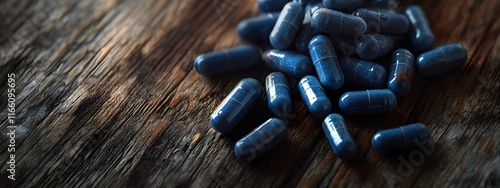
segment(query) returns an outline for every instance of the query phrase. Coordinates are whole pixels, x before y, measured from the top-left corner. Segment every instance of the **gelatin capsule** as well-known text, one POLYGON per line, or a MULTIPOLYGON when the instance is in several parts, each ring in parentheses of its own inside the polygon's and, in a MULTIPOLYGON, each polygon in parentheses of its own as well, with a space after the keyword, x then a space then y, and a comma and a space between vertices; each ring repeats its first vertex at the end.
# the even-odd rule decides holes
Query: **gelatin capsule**
POLYGON ((460 67, 466 63, 467 59, 467 52, 465 48, 461 44, 455 43, 456 44, 451 44, 439 47, 433 50, 424 53, 420 55, 417 59, 416 65, 419 72, 422 77, 427 77, 444 73, 460 67))
POLYGON ((290 118, 286 116, 289 115, 292 109, 292 102, 290 92, 290 87, 288 81, 286 77, 283 73, 279 72, 273 72, 266 77, 266 90, 268 105, 269 110, 275 115, 280 118, 290 118))
POLYGON ((320 82, 326 89, 333 90, 337 90, 343 85, 344 81, 344 76, 338 60, 337 55, 331 42, 327 36, 321 35, 317 35, 310 41, 309 45, 310 55, 317 73, 320 82))
POLYGON ((343 94, 340 98, 339 103, 339 107, 341 111, 348 115, 363 115, 382 114, 386 114, 394 111, 397 105, 397 99, 395 95, 391 90, 387 89, 374 89, 376 90, 355 91, 347 92, 343 94))
POLYGON ((291 2, 286 5, 281 12, 279 17, 269 37, 270 42, 273 47, 277 49, 285 49, 289 47, 294 40, 296 36, 299 31, 301 25, 304 18, 304 9, 300 3, 291 2))
POLYGON ((364 0, 323 0, 323 3, 325 7, 331 9, 344 12, 350 12, 354 10, 363 6, 364 4, 364 0))
POLYGON ((345 81, 348 83, 357 85, 372 89, 385 87, 387 80, 387 73, 384 67, 378 64, 368 61, 352 58, 341 57, 343 58, 339 58, 339 61, 344 74, 345 81))
POLYGON ((257 3, 260 11, 263 12, 267 13, 268 12, 274 12, 281 11, 286 4, 292 0, 258 0, 257 3))
POLYGON ((429 131, 425 125, 421 123, 417 123, 415 124, 411 124, 395 128, 388 129, 379 131, 373 136, 372 143, 372 148, 376 151, 382 154, 388 154, 397 152, 405 150, 416 149, 423 146, 423 142, 425 142, 430 139, 430 135, 429 131))
POLYGON ((322 119, 331 112, 331 103, 317 78, 313 76, 304 76, 300 81, 298 86, 299 88, 299 92, 311 115, 316 118, 322 119))
POLYGON ((392 62, 390 68, 389 77, 387 87, 389 89, 395 93, 397 97, 401 98, 409 94, 411 90, 413 77, 414 73, 414 57, 411 52, 405 49, 398 49, 393 52, 392 58, 392 62))
POLYGON ((358 40, 356 50, 358 55, 363 59, 368 60, 372 60, 387 54, 391 52, 394 47, 394 39, 393 37, 388 35, 374 34, 368 34, 363 36, 358 40))
POLYGON ((262 61, 260 52, 260 48, 250 45, 243 45, 237 47, 215 52, 199 55, 194 61, 194 69, 199 73, 205 76, 210 77, 214 77, 219 76, 225 74, 238 72, 246 70, 253 68, 258 67, 262 61))
POLYGON ((424 13, 420 7, 416 5, 411 5, 406 8, 405 13, 408 18, 410 22, 410 36, 412 44, 416 54, 419 54, 430 50, 434 48, 435 38, 430 27, 426 17, 424 13))
POLYGON ((367 26, 363 19, 356 16, 325 8, 320 8, 313 12, 311 19, 311 26, 319 31, 331 34, 334 36, 347 37, 351 37, 362 36, 366 32, 367 26))
POLYGON ((314 69, 310 58, 299 53, 289 50, 281 50, 273 49, 268 51, 263 54, 263 59, 267 67, 272 70, 282 72, 290 76, 295 76, 293 77, 299 78, 312 73, 314 69))
POLYGON ((353 158, 357 155, 358 151, 358 147, 355 141, 351 135, 345 123, 344 118, 339 114, 334 113, 327 115, 322 124, 322 128, 336 156, 343 160, 348 160, 353 158))
POLYGON ((392 12, 388 12, 374 11, 366 9, 359 9, 352 14, 360 17, 364 20, 367 25, 367 32, 372 33, 377 33, 388 34, 399 35, 403 34, 407 32, 410 26, 409 20, 405 15, 392 12))
POLYGON ((237 27, 237 31, 240 38, 246 41, 253 43, 261 43, 265 42, 269 40, 269 36, 273 28, 276 23, 280 13, 268 13, 257 17, 244 20, 239 23, 237 27))

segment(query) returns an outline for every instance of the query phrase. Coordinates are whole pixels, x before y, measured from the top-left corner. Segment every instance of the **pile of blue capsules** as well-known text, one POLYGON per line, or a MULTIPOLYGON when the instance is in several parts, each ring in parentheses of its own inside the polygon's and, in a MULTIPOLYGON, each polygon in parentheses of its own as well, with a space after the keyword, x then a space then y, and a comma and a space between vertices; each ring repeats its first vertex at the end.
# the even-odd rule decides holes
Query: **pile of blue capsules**
MULTIPOLYGON (((323 120, 322 127, 335 155, 344 160, 354 159, 358 152, 358 146, 349 131, 342 115, 332 112, 332 99, 327 96, 325 90, 336 91, 344 86, 352 85, 365 90, 347 91, 338 100, 338 107, 343 115, 366 115, 387 114, 393 112, 397 105, 397 100, 409 94, 416 66, 417 73, 424 78, 444 73, 460 67, 467 62, 467 52, 461 44, 451 44, 434 48, 435 39, 424 13, 418 5, 407 6, 401 14, 390 6, 399 3, 394 0, 324 0, 320 2, 316 0, 257 0, 258 6, 263 14, 255 18, 244 20, 238 25, 238 35, 247 42, 264 46, 269 43, 273 47, 262 53, 259 47, 252 45, 243 45, 233 48, 211 53, 199 55, 194 61, 194 70, 203 75, 211 78, 226 74, 236 73, 259 66, 262 62, 272 71, 265 80, 268 108, 278 118, 270 118, 238 141, 234 149, 236 156, 240 159, 251 161, 287 138, 287 124, 284 118, 293 110, 288 79, 299 79, 298 90, 310 114, 317 119, 323 120), (412 42, 408 49, 399 48, 401 38, 412 42), (384 67, 380 61, 384 55, 392 56, 389 64, 384 67)), ((245 115, 261 99, 263 90, 261 83, 253 78, 245 78, 239 82, 216 109, 210 118, 210 124, 216 132, 227 133, 232 130, 245 115)), ((392 153, 416 148, 418 143, 430 139, 430 132, 424 124, 417 123, 377 132, 372 138, 372 148, 382 154, 392 153)))

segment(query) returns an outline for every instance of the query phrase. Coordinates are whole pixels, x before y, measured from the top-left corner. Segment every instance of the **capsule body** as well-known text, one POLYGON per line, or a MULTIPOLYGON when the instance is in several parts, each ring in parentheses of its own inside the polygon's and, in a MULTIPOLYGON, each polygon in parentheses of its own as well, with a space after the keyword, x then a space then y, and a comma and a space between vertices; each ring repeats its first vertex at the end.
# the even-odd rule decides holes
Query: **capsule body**
POLYGON ((425 14, 419 6, 415 5, 410 5, 405 9, 405 14, 408 18, 410 22, 410 36, 413 48, 419 54, 430 50, 434 48, 435 38, 430 27, 427 19, 425 14))
POLYGON ((275 71, 279 71, 284 73, 290 76, 294 76, 295 77, 300 78, 313 72, 313 66, 309 57, 303 55, 293 51, 289 50, 281 50, 273 49, 268 51, 263 54, 263 59, 267 67, 275 71))
POLYGON ((364 5, 364 0, 323 0, 323 3, 327 8, 339 11, 346 12, 350 12, 364 5))
POLYGON ((352 58, 339 58, 340 64, 344 74, 345 82, 358 85, 368 88, 373 89, 378 88, 382 88, 386 85, 387 79, 387 73, 384 67, 378 64, 368 61, 352 58))
POLYGON ((269 40, 269 36, 273 28, 276 23, 280 13, 268 13, 254 18, 246 19, 240 22, 237 27, 237 31, 240 38, 246 41, 253 43, 261 43, 265 42, 269 40))
POLYGON ((325 117, 326 115, 330 113, 331 109, 331 103, 317 78, 313 76, 304 76, 300 81, 298 87, 302 98, 312 116, 316 118, 321 119, 325 117))
POLYGON ((367 27, 366 24, 362 18, 356 16, 325 8, 320 8, 313 12, 311 19, 311 26, 319 31, 328 33, 334 35, 332 36, 349 37, 362 36, 366 31, 367 27))
POLYGON ((286 4, 281 12, 279 17, 269 37, 270 42, 273 47, 277 49, 284 49, 290 46, 294 40, 296 35, 299 31, 301 25, 304 18, 304 9, 300 3, 292 2, 286 4))
POLYGON ((411 52, 405 49, 398 49, 393 52, 392 59, 388 79, 387 88, 394 92, 396 96, 400 98, 405 96, 409 94, 411 90, 413 77, 414 73, 414 57, 411 52))
POLYGON ((274 12, 281 11, 286 4, 292 0, 259 0, 257 1, 259 9, 262 12, 274 12))
POLYGON ((356 47, 357 54, 363 59, 368 60, 372 60, 387 54, 393 49, 394 45, 394 39, 393 37, 388 35, 374 34, 369 34, 362 36, 358 41, 356 47))
POLYGON ((343 160, 348 160, 353 158, 357 155, 358 151, 358 147, 355 141, 351 135, 345 123, 344 118, 339 114, 333 113, 328 115, 327 115, 322 124, 322 128, 325 133, 330 145, 332 148, 336 156, 343 160))
POLYGON ((395 95, 391 90, 385 89, 377 89, 373 90, 357 91, 348 92, 344 93, 340 98, 339 103, 339 107, 341 111, 348 115, 363 115, 382 114, 386 114, 394 111, 397 105, 397 99, 395 95))
POLYGON ((321 35, 317 35, 310 41, 309 46, 310 54, 312 61, 317 73, 320 83, 326 88, 332 90, 337 90, 343 85, 344 81, 344 76, 338 60, 337 55, 331 42, 327 36, 321 35))
POLYGON ((372 33, 377 33, 397 35, 403 34, 407 32, 410 26, 409 20, 405 15, 392 12, 374 11, 366 9, 359 9, 353 13, 355 14, 353 15, 361 17, 367 25, 367 32, 372 33))
POLYGON ((279 119, 275 118, 271 118, 265 122, 258 127, 247 135, 239 140, 235 145, 235 154, 238 158, 242 160, 251 161, 257 157, 268 151, 287 138, 287 128, 286 123, 279 119))
POLYGON ((460 67, 466 63, 467 59, 467 52, 465 48, 461 45, 457 43, 451 44, 439 47, 433 50, 424 53, 419 56, 416 64, 420 74, 424 77, 427 77, 444 73, 460 67))
POLYGON ((250 109, 253 106, 257 103, 260 98, 262 94, 262 87, 260 83, 256 80, 252 78, 245 78, 240 81, 236 86, 217 108, 211 116, 210 123, 213 129, 221 133, 226 133, 232 130, 238 122, 250 109))
POLYGON ((420 123, 411 124, 395 128, 378 131, 374 136, 372 140, 372 148, 376 151, 382 154, 388 154, 393 153, 404 150, 416 149, 423 146, 423 142, 430 139, 430 135, 429 131, 425 125, 420 123))
POLYGON ((245 70, 259 66, 262 60, 261 61, 260 49, 254 46, 250 45, 243 45, 237 47, 216 52, 209 53, 200 55, 194 60, 194 69, 199 73, 205 76, 210 77, 220 76, 220 75, 237 72, 245 70))
POLYGON ((273 114, 280 118, 287 118, 287 115, 289 115, 292 109, 292 102, 290 92, 290 87, 288 81, 286 77, 283 73, 279 72, 273 72, 266 77, 266 90, 268 105, 268 107, 273 114))

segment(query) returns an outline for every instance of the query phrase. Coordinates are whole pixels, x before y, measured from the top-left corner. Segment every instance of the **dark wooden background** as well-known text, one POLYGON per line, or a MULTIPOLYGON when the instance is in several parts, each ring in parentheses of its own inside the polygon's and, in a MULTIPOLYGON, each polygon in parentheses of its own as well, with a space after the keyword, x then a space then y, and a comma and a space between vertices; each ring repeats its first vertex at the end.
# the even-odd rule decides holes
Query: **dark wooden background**
MULTIPOLYGON (((359 155, 350 162, 341 161, 333 153, 321 129, 321 121, 310 117, 296 90, 294 95, 296 117, 290 124, 287 140, 269 153, 251 163, 237 160, 233 152, 234 143, 247 132, 270 117, 263 97, 258 106, 242 122, 238 131, 225 135, 220 134, 211 129, 208 120, 211 113, 239 80, 245 77, 255 77, 263 83, 267 71, 253 71, 217 79, 208 79, 193 71, 192 60, 198 54, 235 46, 243 43, 236 35, 235 27, 240 20, 258 15, 255 0, 169 0, 66 0, 0 0, 0 70, 1 114, 0 187, 17 186, 22 187, 62 185, 66 187, 83 186, 113 187, 132 186, 214 186, 218 187, 293 186, 342 186, 386 187, 399 186, 436 187, 453 186, 500 187, 500 24, 499 20, 500 0, 468 0, 416 1, 426 12, 439 45, 458 42, 467 47, 469 58, 465 66, 448 74, 427 79, 415 78, 412 94, 399 102, 396 111, 389 115, 373 117, 347 117, 349 127, 359 146, 359 155), (376 131, 418 122, 428 125, 436 145, 435 150, 402 170, 398 168, 410 161, 411 154, 389 157, 383 157, 371 149, 371 138, 376 131), (7 180, 7 106, 7 73, 16 73, 16 123, 16 181, 7 180)), ((333 93, 334 105, 340 93, 333 93)))

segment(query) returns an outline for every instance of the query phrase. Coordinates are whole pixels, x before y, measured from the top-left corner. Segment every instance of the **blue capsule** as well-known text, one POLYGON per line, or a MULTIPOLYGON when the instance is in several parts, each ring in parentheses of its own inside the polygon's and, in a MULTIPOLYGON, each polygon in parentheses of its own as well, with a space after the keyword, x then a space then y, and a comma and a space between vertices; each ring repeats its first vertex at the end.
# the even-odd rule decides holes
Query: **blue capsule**
POLYGON ((348 160, 353 158, 357 155, 358 151, 358 147, 355 141, 349 132, 344 119, 341 115, 333 113, 327 116, 324 120, 322 124, 323 131, 324 131, 329 142, 336 156, 343 160, 348 160))
POLYGON ((290 76, 293 76, 297 78, 300 78, 313 72, 313 66, 309 57, 293 51, 289 50, 281 50, 273 49, 263 53, 263 59, 267 67, 272 70, 282 72, 290 76))
POLYGON ((330 113, 331 109, 331 103, 317 78, 313 76, 304 76, 300 81, 298 87, 302 98, 312 116, 316 118, 321 119, 325 117, 326 115, 330 113))
POLYGON ((302 22, 304 18, 304 9, 300 3, 291 2, 286 5, 281 12, 279 17, 269 37, 270 42, 273 47, 277 49, 284 49, 290 46, 299 30, 302 22))
POLYGON ((235 145, 234 151, 236 156, 241 160, 245 160, 249 162, 253 160, 257 157, 268 151, 287 138, 287 128, 286 123, 279 119, 275 118, 271 118, 265 122, 258 127, 247 135, 239 140, 235 145))
POLYGON ((224 74, 237 72, 245 70, 256 67, 261 63, 260 49, 254 46, 250 45, 243 45, 237 47, 216 52, 209 53, 200 55, 194 60, 194 69, 199 73, 203 75, 208 77, 212 77, 219 76, 224 74))
POLYGON ((303 53, 301 54, 309 55, 309 52, 308 45, 311 39, 315 36, 319 34, 319 32, 315 29, 311 27, 310 22, 305 22, 307 23, 303 23, 300 31, 296 38, 295 42, 295 46, 298 52, 303 53))
POLYGON ((343 85, 344 81, 344 76, 338 60, 337 55, 331 42, 327 36, 321 35, 313 37, 309 44, 310 55, 316 70, 320 83, 326 88, 330 90, 337 90, 343 85))
POLYGON ((269 40, 269 36, 279 16, 279 13, 268 13, 257 17, 244 20, 239 23, 237 27, 237 30, 239 37, 246 41, 253 43, 260 43, 265 42, 269 40))
POLYGON ((393 52, 392 58, 392 63, 391 63, 387 87, 389 89, 395 93, 397 97, 403 97, 409 94, 411 90, 412 85, 412 81, 414 73, 414 57, 411 52, 405 49, 398 49, 393 52))
POLYGON ((410 36, 413 47, 416 53, 419 54, 430 50, 434 48, 435 38, 430 27, 427 19, 424 13, 420 7, 416 5, 411 5, 406 8, 405 13, 409 20, 411 24, 410 29, 410 36))
POLYGON ((262 12, 274 12, 281 11, 286 4, 292 0, 259 0, 257 1, 259 9, 262 12))
POLYGON ((385 87, 387 80, 387 73, 384 67, 378 64, 368 61, 358 59, 354 58, 349 58, 343 57, 338 59, 344 74, 345 81, 348 83, 357 85, 372 89, 385 87))
POLYGON ((467 59, 467 52, 465 48, 460 44, 456 43, 442 46, 430 51, 424 53, 420 55, 417 59, 416 65, 419 72, 421 76, 426 77, 432 76, 444 73, 460 67, 466 63, 467 59))
POLYGON ((286 77, 283 73, 279 72, 273 72, 266 77, 266 90, 268 105, 269 110, 275 115, 280 118, 288 118, 287 115, 289 115, 292 109, 292 102, 290 92, 290 87, 288 81, 286 77))
POLYGON ((230 93, 222 102, 217 108, 211 116, 210 123, 213 129, 221 133, 226 133, 232 130, 238 122, 249 111, 251 107, 255 105, 261 97, 262 93, 262 87, 260 83, 256 80, 252 78, 246 78, 241 80, 230 93))
POLYGON ((352 15, 325 8, 320 8, 313 12, 311 19, 311 26, 319 31, 328 33, 334 35, 332 36, 351 37, 362 36, 366 32, 367 26, 363 19, 359 17, 352 15))
POLYGON ((428 141, 430 139, 430 135, 429 131, 425 125, 420 123, 415 123, 417 124, 412 124, 390 129, 378 131, 374 136, 372 140, 372 148, 376 151, 382 154, 388 154, 395 153, 401 151, 413 149, 417 149, 419 147, 424 147, 423 143, 428 141))
POLYGON ((339 103, 339 107, 341 111, 348 115, 363 115, 382 114, 386 114, 394 111, 397 105, 397 99, 395 95, 391 90, 385 89, 377 89, 373 90, 357 91, 348 92, 344 93, 340 98, 339 103))
POLYGON ((352 14, 360 17, 364 20, 367 25, 367 32, 371 33, 375 33, 390 34, 399 35, 403 34, 407 32, 410 26, 409 20, 405 15, 392 12, 386 12, 374 11, 366 9, 359 9, 352 14))
POLYGON ((394 39, 393 37, 388 35, 374 34, 368 34, 363 36, 358 40, 356 50, 358 55, 363 59, 368 60, 372 60, 387 54, 394 48, 394 39))
POLYGON ((364 4, 364 0, 323 0, 323 2, 324 6, 330 9, 331 9, 344 12, 350 12, 354 10, 363 6, 364 4))

